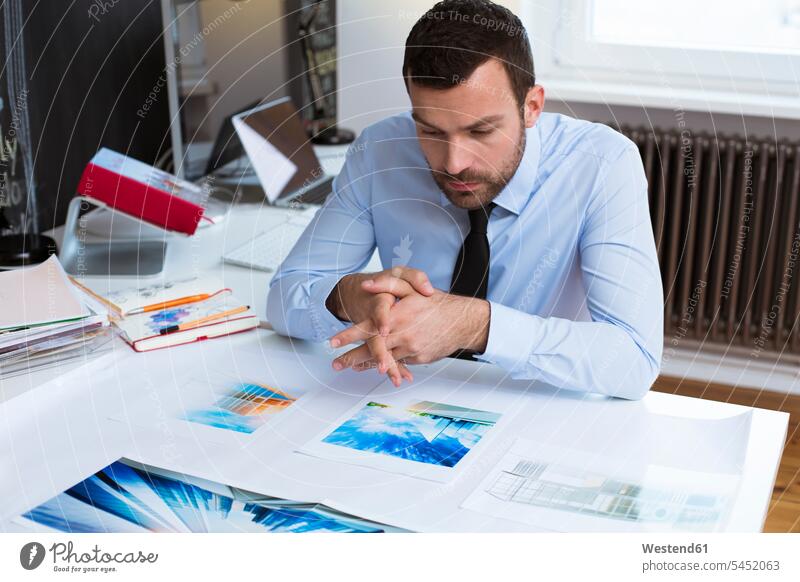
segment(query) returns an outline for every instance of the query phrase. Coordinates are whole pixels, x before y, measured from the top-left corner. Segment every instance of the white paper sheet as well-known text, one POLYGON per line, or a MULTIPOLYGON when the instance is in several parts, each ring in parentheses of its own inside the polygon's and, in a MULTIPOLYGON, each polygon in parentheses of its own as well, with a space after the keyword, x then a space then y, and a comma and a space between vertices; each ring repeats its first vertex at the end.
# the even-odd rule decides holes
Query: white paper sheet
POLYGON ((439 482, 451 481, 476 458, 496 434, 502 431, 510 415, 515 398, 501 392, 493 393, 485 388, 430 378, 426 383, 415 383, 399 391, 387 381, 302 448, 298 452, 332 460, 439 482))
POLYGON ((555 531, 585 532, 698 531, 722 531, 729 514, 739 480, 738 474, 702 472, 641 462, 629 462, 621 467, 619 460, 596 454, 518 439, 510 450, 482 481, 461 506, 466 509, 555 531))

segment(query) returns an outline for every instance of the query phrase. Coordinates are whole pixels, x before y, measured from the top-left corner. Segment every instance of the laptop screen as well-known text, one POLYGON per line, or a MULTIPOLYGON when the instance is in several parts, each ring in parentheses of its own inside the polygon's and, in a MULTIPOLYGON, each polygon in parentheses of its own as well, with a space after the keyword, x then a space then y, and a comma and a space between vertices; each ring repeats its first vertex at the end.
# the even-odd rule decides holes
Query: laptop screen
POLYGON ((295 166, 296 170, 276 198, 284 198, 322 178, 324 173, 308 136, 303 126, 302 118, 291 100, 287 97, 256 108, 237 116, 243 122, 268 142, 295 166))
POLYGON ((245 153, 237 135, 232 121, 234 117, 242 113, 253 109, 259 106, 262 101, 258 100, 244 107, 229 115, 225 118, 216 138, 203 175, 209 175, 231 162, 240 158, 245 155, 245 153))

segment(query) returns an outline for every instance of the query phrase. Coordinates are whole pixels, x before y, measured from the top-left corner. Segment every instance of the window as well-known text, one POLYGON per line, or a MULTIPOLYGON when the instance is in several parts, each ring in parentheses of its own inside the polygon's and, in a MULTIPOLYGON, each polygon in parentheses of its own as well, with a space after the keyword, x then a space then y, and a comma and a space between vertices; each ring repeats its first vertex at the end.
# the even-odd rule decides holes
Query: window
POLYGON ((612 44, 697 49, 710 49, 729 52, 748 52, 770 54, 800 54, 800 1, 767 0, 755 6, 751 4, 744 9, 742 4, 728 0, 672 0, 668 3, 654 0, 593 0, 590 4, 591 41, 612 44))
POLYGON ((800 116, 800 0, 764 0, 754 3, 737 0, 588 0, 551 0, 534 3, 525 16, 532 36, 539 77, 546 89, 551 83, 563 99, 590 100, 590 94, 606 101, 642 105, 668 105, 756 114, 800 116))

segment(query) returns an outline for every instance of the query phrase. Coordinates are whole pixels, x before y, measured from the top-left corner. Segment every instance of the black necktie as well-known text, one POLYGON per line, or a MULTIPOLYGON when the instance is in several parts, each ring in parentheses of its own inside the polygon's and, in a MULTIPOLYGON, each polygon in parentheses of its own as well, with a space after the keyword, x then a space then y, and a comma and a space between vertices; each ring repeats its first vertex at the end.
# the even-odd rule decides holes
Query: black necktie
MULTIPOLYGON (((488 205, 468 212, 470 224, 470 230, 464 240, 455 263, 450 291, 453 294, 485 299, 487 294, 489 270, 490 249, 487 234, 487 227, 491 213, 496 205, 490 202, 488 205)), ((472 352, 460 350, 450 356, 464 359, 474 359, 472 352)))

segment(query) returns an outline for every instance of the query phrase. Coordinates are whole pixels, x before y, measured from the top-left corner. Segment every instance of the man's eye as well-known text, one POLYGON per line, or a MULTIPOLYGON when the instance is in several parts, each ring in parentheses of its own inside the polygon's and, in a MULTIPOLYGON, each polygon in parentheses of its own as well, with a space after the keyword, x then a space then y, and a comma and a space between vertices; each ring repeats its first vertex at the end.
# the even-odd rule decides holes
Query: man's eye
POLYGON ((441 135, 441 132, 440 132, 433 130, 428 130, 422 129, 421 132, 424 135, 431 135, 429 136, 441 135))
POLYGON ((488 135, 493 132, 492 131, 491 129, 486 129, 488 130, 471 130, 471 134, 477 136, 484 136, 488 135))

